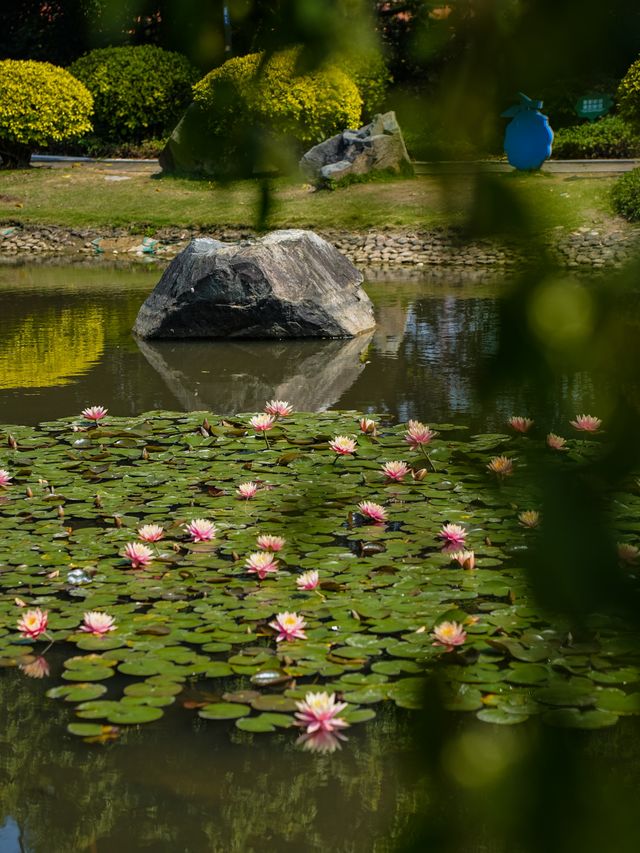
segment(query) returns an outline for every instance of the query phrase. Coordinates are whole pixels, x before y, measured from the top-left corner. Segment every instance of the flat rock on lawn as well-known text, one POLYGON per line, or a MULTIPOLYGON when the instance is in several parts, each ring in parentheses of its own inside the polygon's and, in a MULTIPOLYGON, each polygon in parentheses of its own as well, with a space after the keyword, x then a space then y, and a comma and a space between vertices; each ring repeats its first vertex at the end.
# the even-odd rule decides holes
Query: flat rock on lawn
POLYGON ((141 338, 277 338, 300 337, 352 337, 375 327, 372 304, 361 286, 362 274, 333 246, 311 231, 284 230, 274 232, 258 240, 233 245, 206 238, 195 239, 172 261, 154 290, 140 308, 133 332, 141 338))

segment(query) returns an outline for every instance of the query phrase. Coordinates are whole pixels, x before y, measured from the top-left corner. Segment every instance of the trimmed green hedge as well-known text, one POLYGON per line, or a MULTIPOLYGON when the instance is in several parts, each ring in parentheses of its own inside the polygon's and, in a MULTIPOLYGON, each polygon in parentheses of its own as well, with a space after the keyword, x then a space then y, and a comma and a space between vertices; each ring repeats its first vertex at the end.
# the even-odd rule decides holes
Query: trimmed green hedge
POLYGON ((11 60, 0 61, 0 154, 3 168, 28 165, 31 152, 35 147, 74 138, 90 131, 92 127, 90 119, 93 107, 92 97, 84 85, 63 69, 46 62, 11 60))
POLYGON ((617 179, 612 188, 611 193, 613 206, 617 213, 634 222, 640 221, 640 167, 622 175, 617 179))
POLYGON ((114 143, 139 143, 144 140, 162 137, 170 133, 191 100, 191 88, 199 73, 183 55, 151 45, 141 46, 104 48, 95 50, 78 59, 70 66, 69 71, 86 85, 93 95, 95 107, 94 125, 96 136, 103 141, 114 143))
POLYGON ((640 157, 640 137, 636 134, 628 123, 618 116, 603 118, 595 122, 559 129, 554 136, 552 156, 556 158, 573 159, 623 158, 640 157))

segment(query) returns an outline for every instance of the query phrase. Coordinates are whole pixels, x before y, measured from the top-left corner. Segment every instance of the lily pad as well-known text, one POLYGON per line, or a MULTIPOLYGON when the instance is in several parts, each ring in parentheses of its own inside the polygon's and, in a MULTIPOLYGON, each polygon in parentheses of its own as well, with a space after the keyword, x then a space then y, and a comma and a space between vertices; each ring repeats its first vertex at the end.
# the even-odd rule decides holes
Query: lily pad
POLYGON ((251 701, 251 705, 255 710, 271 712, 281 712, 285 713, 291 711, 295 711, 297 708, 295 701, 286 696, 275 694, 273 695, 260 695, 251 701))
POLYGON ((522 714, 510 713, 500 708, 487 708, 478 711, 476 717, 484 722, 500 725, 514 725, 524 722, 529 719, 528 714, 522 714))
POLYGON ((542 718, 545 723, 558 727, 580 729, 596 729, 608 727, 614 725, 618 720, 618 716, 610 711, 604 710, 593 710, 581 711, 575 708, 560 708, 546 712, 542 718))
POLYGON ((247 716, 252 711, 248 706, 237 703, 224 703, 218 703, 208 704, 198 711, 198 715, 204 719, 217 720, 229 720, 247 716))

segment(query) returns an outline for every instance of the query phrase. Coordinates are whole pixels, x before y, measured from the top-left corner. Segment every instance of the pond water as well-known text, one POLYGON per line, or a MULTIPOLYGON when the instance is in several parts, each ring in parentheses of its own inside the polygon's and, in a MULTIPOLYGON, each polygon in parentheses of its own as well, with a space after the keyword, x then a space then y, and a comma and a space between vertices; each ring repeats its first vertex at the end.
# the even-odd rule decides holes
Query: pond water
MULTIPOLYGON (((176 706, 150 726, 129 729, 117 742, 90 746, 64 732, 74 713, 65 703, 44 698, 45 685, 13 669, 3 669, 0 684, 0 853, 109 853, 114 850, 183 853, 337 850, 341 853, 382 853, 396 849, 416 816, 429 807, 436 783, 425 775, 422 756, 416 750, 411 713, 384 705, 373 722, 353 727, 340 752, 321 754, 299 750, 290 733, 252 736, 220 722, 214 726, 176 706)), ((102 403, 116 416, 156 409, 218 412, 259 411, 268 397, 286 398, 301 410, 349 409, 467 425, 481 431, 499 430, 509 414, 531 414, 527 388, 508 386, 489 404, 476 398, 477 384, 497 345, 500 285, 422 280, 371 282, 366 286, 375 304, 378 326, 373 335, 346 342, 137 342, 129 333, 139 305, 158 279, 157 269, 0 267, 0 423, 32 424, 74 414, 89 404, 102 403)), ((610 730, 591 734, 580 772, 595 787, 583 790, 585 798, 601 796, 600 787, 625 777, 625 790, 635 790, 638 780, 637 718, 630 718, 610 730)), ((492 745, 482 768, 468 755, 467 791, 487 778, 488 768, 536 746, 529 723, 516 735, 460 717, 458 729, 482 730, 492 745)), ((552 424, 580 411, 598 411, 607 394, 583 373, 559 379, 556 409, 548 414, 552 424)), ((512 849, 485 832, 469 849, 493 852, 512 849)), ((61 672, 62 660, 50 657, 54 676, 61 672)), ((624 798, 607 806, 621 809, 624 798)))
MULTIPOLYGON (((401 421, 413 418, 436 422, 452 422, 487 431, 501 427, 509 414, 531 412, 531 397, 526 388, 514 385, 489 402, 479 401, 476 393, 481 376, 496 348, 500 285, 489 283, 434 280, 368 282, 366 287, 375 305, 378 326, 373 334, 346 341, 235 342, 205 341, 194 342, 138 341, 130 333, 139 306, 158 280, 159 270, 146 268, 60 267, 0 267, 0 422, 31 424, 72 414, 95 402, 106 405, 113 415, 131 415, 152 409, 208 410, 223 414, 261 410, 267 398, 288 399, 298 410, 353 409, 365 412, 389 412, 401 421)), ((587 375, 578 373, 559 381, 552 417, 560 423, 578 411, 601 411, 601 394, 587 375)))

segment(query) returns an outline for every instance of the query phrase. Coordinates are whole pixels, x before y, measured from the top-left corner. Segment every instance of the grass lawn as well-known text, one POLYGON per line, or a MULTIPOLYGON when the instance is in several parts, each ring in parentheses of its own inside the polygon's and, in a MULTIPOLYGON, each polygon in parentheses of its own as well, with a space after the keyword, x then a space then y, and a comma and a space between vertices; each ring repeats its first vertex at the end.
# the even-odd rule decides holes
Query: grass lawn
MULTIPOLYGON (((46 224, 73 227, 123 226, 137 232, 166 226, 215 228, 220 226, 253 227, 259 198, 259 183, 251 180, 224 185, 211 182, 158 177, 142 172, 119 172, 117 168, 95 165, 58 168, 42 167, 0 174, 0 222, 46 224), (113 175, 123 175, 127 180, 106 180, 113 175)), ((446 177, 420 176, 407 180, 388 179, 353 185, 333 191, 312 192, 303 182, 282 178, 273 181, 273 205, 269 218, 269 227, 345 228, 355 230, 387 226, 426 228, 462 223, 474 198, 474 182, 471 176, 446 177)), ((613 218, 608 195, 613 178, 596 177, 568 177, 564 175, 506 173, 492 176, 500 190, 511 188, 530 210, 532 231, 541 232, 557 227, 602 226, 613 218)))

